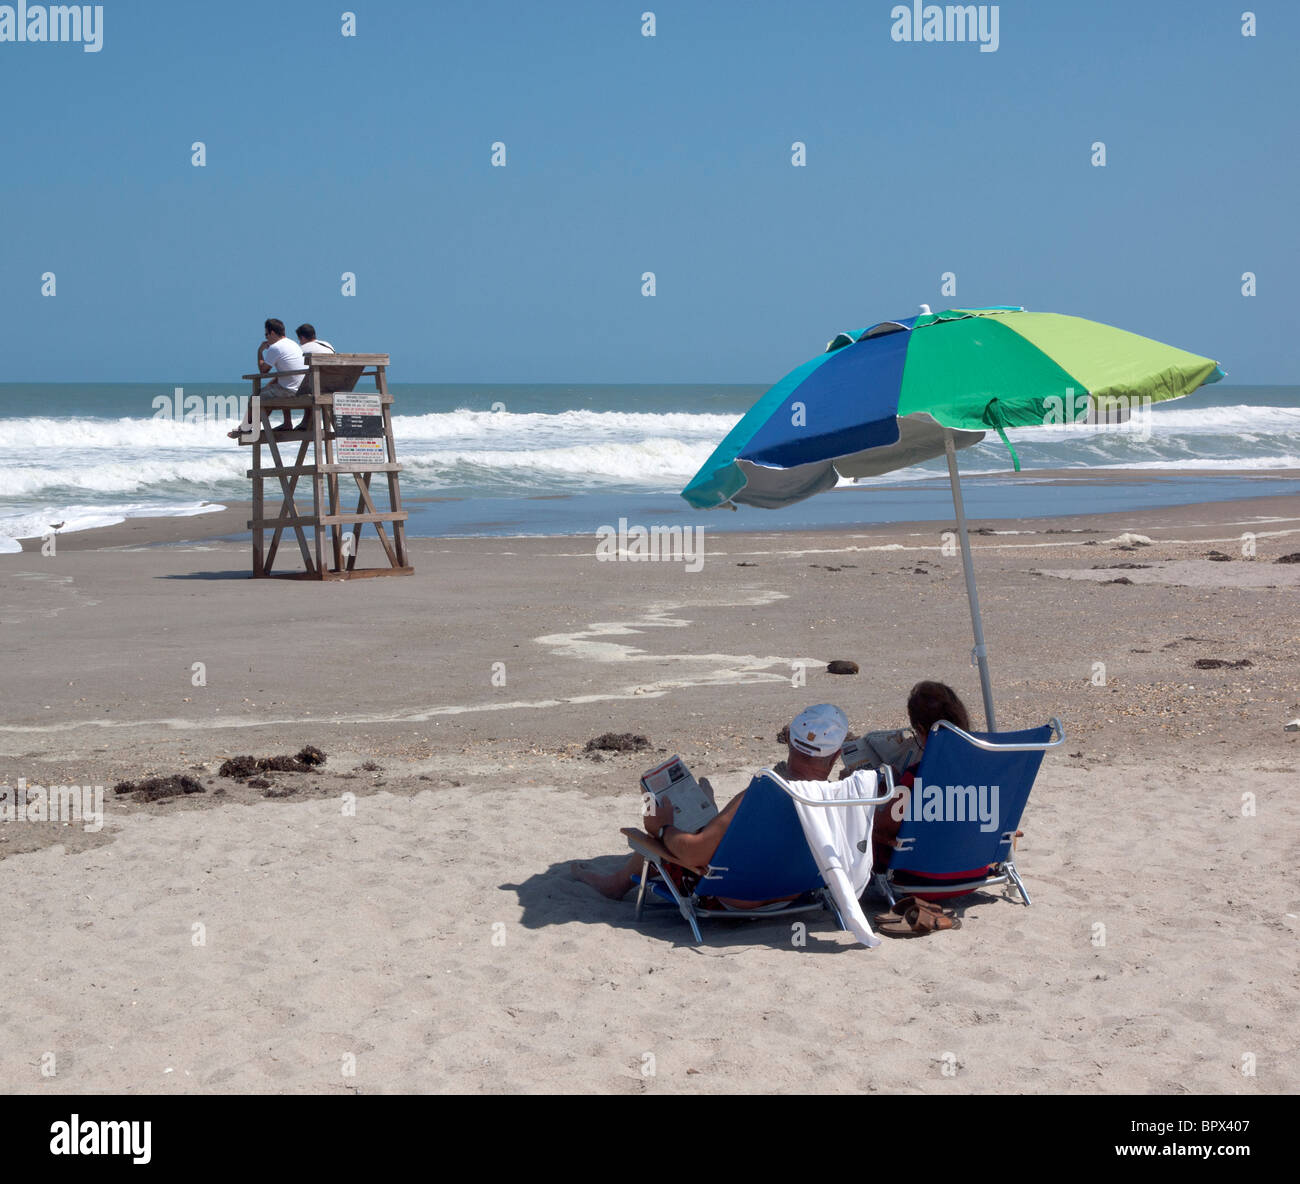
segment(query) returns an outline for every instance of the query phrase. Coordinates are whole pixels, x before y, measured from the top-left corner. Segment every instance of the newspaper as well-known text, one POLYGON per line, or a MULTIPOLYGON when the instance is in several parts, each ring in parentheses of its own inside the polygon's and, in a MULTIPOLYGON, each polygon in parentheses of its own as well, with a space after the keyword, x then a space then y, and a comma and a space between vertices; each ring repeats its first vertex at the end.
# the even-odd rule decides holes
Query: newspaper
POLYGON ((657 805, 661 805, 666 797, 670 800, 674 813, 672 825, 679 830, 696 833, 718 814, 718 810, 679 756, 675 755, 667 761, 645 773, 640 780, 644 792, 652 795, 657 805))
POLYGON ((878 770, 886 763, 892 767, 896 776, 901 776, 920 755, 920 749, 911 728, 872 732, 845 742, 841 752, 845 774, 863 766, 878 770))

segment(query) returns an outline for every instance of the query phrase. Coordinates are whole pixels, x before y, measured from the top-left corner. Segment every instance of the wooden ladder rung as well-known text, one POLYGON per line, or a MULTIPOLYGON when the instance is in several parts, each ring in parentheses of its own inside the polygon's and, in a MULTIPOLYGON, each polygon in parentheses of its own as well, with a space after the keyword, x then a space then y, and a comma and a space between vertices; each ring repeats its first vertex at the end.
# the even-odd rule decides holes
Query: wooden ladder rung
POLYGON ((325 474, 338 473, 403 472, 403 465, 397 462, 380 464, 368 462, 362 465, 328 464, 295 466, 276 468, 266 467, 246 470, 246 476, 250 478, 270 478, 282 476, 309 476, 318 473, 325 474))
POLYGON ((294 517, 265 518, 260 520, 250 520, 246 523, 247 529, 274 529, 278 527, 291 527, 296 524, 301 527, 375 523, 382 522, 403 522, 409 520, 409 512, 405 511, 371 513, 343 513, 332 515, 322 515, 318 518, 314 515, 305 515, 294 517))
POLYGON ((373 513, 342 513, 331 515, 325 515, 320 518, 320 523, 325 526, 362 523, 395 522, 403 522, 408 519, 409 513, 405 511, 392 511, 373 513))

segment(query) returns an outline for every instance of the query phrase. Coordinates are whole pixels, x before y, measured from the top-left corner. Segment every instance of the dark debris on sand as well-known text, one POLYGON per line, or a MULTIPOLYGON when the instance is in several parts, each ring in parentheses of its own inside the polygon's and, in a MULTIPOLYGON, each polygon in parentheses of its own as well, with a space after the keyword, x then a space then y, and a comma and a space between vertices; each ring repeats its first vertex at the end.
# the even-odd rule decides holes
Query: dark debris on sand
POLYGON ((284 755, 263 758, 257 758, 258 771, 293 772, 306 771, 310 766, 304 764, 295 757, 284 755))
POLYGON ((1296 552, 1281 556, 1273 561, 1277 564, 1293 564, 1300 563, 1300 552, 1296 552))
POLYGON ((181 775, 149 778, 137 782, 123 781, 114 785, 114 794, 133 794, 136 802, 151 802, 190 794, 206 792, 204 786, 193 778, 181 775))
POLYGON ((257 759, 251 756, 239 756, 225 760, 218 770, 219 776, 240 779, 245 779, 255 774, 258 770, 257 759))
POLYGON ((1229 555, 1217 550, 1212 550, 1204 557, 1208 560, 1218 562, 1226 562, 1233 561, 1233 556, 1229 555))
POLYGON ((250 755, 243 755, 225 760, 218 770, 219 776, 245 780, 262 772, 309 772, 326 762, 326 755, 318 748, 308 745, 294 756, 283 755, 257 758, 250 755))
POLYGON ((1224 668, 1245 668, 1252 667, 1253 663, 1248 659, 1244 659, 1233 661, 1210 658, 1198 658, 1193 663, 1194 668, 1204 670, 1224 668))
POLYGON ((828 663, 827 668, 828 673, 840 675, 856 675, 859 671, 859 667, 856 662, 849 660, 840 660, 836 659, 828 663))
POLYGON ((608 732, 588 741, 585 746, 584 751, 589 754, 604 752, 641 752, 650 748, 651 744, 647 736, 630 733, 620 733, 608 732))

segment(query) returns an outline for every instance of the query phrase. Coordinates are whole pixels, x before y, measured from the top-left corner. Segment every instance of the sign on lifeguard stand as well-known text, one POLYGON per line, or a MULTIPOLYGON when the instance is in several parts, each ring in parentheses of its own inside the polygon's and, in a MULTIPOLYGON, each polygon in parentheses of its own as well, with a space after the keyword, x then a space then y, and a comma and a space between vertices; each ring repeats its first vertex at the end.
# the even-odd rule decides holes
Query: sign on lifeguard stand
POLYGON ((239 443, 252 445, 252 468, 246 472, 252 480, 252 576, 328 580, 411 574, 405 535, 406 512, 402 509, 391 417, 392 398, 386 385, 387 354, 334 354, 318 352, 306 355, 307 369, 285 373, 304 375, 301 392, 292 396, 262 394, 262 384, 275 376, 245 375, 254 383, 246 429, 239 443), (356 566, 363 528, 366 523, 373 524, 388 561, 388 566, 364 568, 356 566), (283 532, 287 527, 295 533, 305 571, 272 572, 283 532), (340 477, 354 476, 359 494, 355 512, 347 512, 341 504, 340 477), (387 511, 375 508, 370 482, 375 472, 386 476, 389 502, 387 511), (301 513, 294 499, 301 477, 310 478, 312 506, 309 514, 301 513), (267 517, 264 481, 279 480, 279 507, 267 517), (271 421, 301 413, 304 419, 291 430, 275 429, 271 421), (376 394, 360 394, 354 391, 361 377, 374 377, 376 394), (280 445, 298 444, 296 459, 286 465, 280 445), (328 554, 333 566, 326 568, 326 530, 330 535, 328 554), (268 448, 270 464, 264 467, 262 448, 268 448), (309 546, 307 531, 314 535, 314 546, 309 546), (267 546, 266 531, 274 532, 267 546), (385 523, 392 527, 391 541, 385 523), (311 463, 305 463, 310 448, 311 463))

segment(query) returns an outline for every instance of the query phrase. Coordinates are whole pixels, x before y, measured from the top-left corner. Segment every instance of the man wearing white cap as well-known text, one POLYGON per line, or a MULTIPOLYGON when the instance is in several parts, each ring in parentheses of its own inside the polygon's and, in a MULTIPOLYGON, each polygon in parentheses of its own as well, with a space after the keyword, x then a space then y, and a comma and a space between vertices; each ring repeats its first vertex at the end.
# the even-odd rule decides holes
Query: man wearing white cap
MULTIPOLYGON (((848 732, 848 719, 837 706, 820 704, 808 708, 795 717, 789 728, 787 760, 775 770, 788 780, 828 781, 848 732)), ((644 816, 643 826, 650 835, 657 836, 673 856, 687 867, 706 867, 717 849, 745 795, 743 790, 713 819, 696 833, 682 831, 671 825, 673 810, 671 803, 665 799, 655 813, 644 816)), ((622 899, 639 880, 643 862, 639 855, 634 855, 616 872, 600 873, 577 863, 571 864, 571 875, 613 899, 622 899)))
POLYGON ((815 780, 827 780, 847 736, 849 724, 847 718, 840 708, 830 704, 819 704, 808 708, 795 718, 790 725, 788 740, 789 746, 804 755, 823 761, 829 760, 826 774, 821 776, 800 777, 792 772, 790 779, 815 780))

